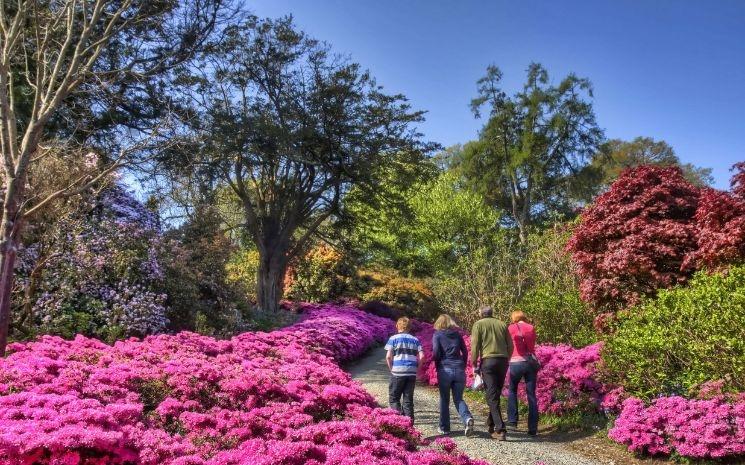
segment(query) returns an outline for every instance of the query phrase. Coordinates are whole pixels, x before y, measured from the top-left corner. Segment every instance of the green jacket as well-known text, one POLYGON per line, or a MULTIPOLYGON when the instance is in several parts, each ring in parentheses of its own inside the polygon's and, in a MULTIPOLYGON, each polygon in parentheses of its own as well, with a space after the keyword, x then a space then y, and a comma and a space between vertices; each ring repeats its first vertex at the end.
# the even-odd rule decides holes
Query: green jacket
POLYGON ((493 317, 487 317, 479 320, 474 324, 471 333, 471 360, 472 364, 477 364, 479 357, 483 359, 503 357, 508 358, 512 357, 513 347, 512 339, 508 331, 507 325, 498 319, 493 317))

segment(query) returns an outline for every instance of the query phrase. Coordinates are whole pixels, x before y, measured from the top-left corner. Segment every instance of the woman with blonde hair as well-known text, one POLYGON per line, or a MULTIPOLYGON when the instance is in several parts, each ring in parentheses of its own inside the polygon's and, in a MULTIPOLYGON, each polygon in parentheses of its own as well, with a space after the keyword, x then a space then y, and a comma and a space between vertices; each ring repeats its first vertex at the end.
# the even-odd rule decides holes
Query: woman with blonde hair
POLYGON ((448 434, 450 430, 450 420, 449 399, 451 392, 456 409, 464 424, 466 437, 470 437, 474 430, 474 420, 463 398, 463 394, 466 383, 466 376, 465 369, 468 357, 468 351, 462 336, 452 318, 446 314, 441 314, 434 323, 435 332, 432 339, 433 357, 437 372, 440 397, 439 434, 448 434))
POLYGON ((538 427, 538 407, 536 394, 537 376, 540 365, 535 357, 536 332, 534 326, 528 322, 528 318, 522 310, 516 310, 511 313, 511 323, 508 328, 513 344, 513 351, 509 363, 508 427, 516 427, 518 420, 518 409, 517 392, 520 381, 525 381, 528 404, 528 434, 536 436, 538 427))

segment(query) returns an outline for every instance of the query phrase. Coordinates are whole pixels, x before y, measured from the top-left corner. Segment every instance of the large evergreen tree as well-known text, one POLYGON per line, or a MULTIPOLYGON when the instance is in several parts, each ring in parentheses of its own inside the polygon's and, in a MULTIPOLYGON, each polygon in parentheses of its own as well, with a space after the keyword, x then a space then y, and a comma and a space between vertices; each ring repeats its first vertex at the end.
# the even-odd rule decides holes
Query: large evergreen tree
POLYGON ((496 66, 489 67, 485 76, 478 81, 478 96, 472 102, 472 109, 478 118, 487 107, 488 119, 481 131, 478 140, 467 144, 454 162, 467 181, 493 205, 507 212, 511 223, 519 230, 520 238, 524 243, 530 226, 552 215, 572 212, 582 194, 584 179, 581 172, 588 159, 596 150, 603 133, 597 126, 591 100, 592 88, 589 81, 571 74, 555 85, 550 84, 548 73, 540 64, 532 63, 528 70, 527 80, 522 90, 510 97, 500 87, 502 73, 496 66))

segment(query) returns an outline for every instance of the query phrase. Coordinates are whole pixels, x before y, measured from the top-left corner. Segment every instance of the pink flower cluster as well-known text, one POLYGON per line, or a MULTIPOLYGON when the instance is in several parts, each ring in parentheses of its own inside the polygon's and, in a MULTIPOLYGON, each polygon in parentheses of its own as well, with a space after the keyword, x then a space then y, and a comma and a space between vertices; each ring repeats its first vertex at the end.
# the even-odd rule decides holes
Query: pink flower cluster
POLYGON ((0 455, 6 465, 268 465, 373 464, 388 465, 421 464, 480 465, 446 444, 436 444, 431 448, 419 448, 424 443, 407 418, 377 406, 372 398, 336 364, 354 358, 393 332, 392 322, 349 307, 322 305, 306 307, 303 321, 272 333, 245 333, 228 340, 219 340, 187 332, 120 341, 111 346, 80 336, 71 341, 47 335, 32 343, 11 345, 11 355, 0 361, 0 455))
MULTIPOLYGON (((536 348, 536 355, 541 362, 543 367, 539 375, 537 394, 540 412, 559 414, 581 407, 593 408, 602 404, 608 389, 596 379, 596 366, 600 359, 601 342, 580 349, 576 349, 566 345, 541 345, 536 348)), ((434 330, 431 324, 416 322, 413 327, 414 334, 421 340, 425 353, 425 358, 420 367, 419 379, 431 385, 437 385, 436 369, 432 360, 432 337, 434 330)), ((463 331, 464 339, 470 353, 470 337, 463 331)), ((469 385, 473 377, 470 366, 467 371, 469 385)), ((521 384, 520 396, 525 400, 524 385, 521 384)))
POLYGON ((745 398, 741 395, 739 401, 732 401, 722 396, 709 399, 688 399, 677 396, 656 398, 648 407, 641 399, 631 398, 624 401, 622 410, 613 427, 609 432, 609 437, 615 441, 628 446, 629 451, 654 455, 669 455, 674 451, 681 456, 700 459, 745 456, 745 398))

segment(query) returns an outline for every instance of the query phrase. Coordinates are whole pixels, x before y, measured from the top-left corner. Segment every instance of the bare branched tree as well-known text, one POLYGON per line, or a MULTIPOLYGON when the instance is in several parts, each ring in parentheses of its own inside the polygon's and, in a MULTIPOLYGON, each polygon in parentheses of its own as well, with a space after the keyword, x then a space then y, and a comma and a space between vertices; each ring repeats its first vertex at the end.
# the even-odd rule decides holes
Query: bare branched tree
POLYGON ((95 185, 121 167, 136 161, 163 132, 163 118, 144 118, 140 107, 135 107, 132 103, 163 82, 171 69, 191 58, 213 31, 224 10, 224 0, 22 0, 10 1, 0 0, 0 148, 2 152, 2 222, 0 226, 0 355, 4 354, 10 317, 10 300, 18 241, 23 225, 42 209, 55 201, 75 195, 95 185), (83 116, 97 114, 97 124, 105 123, 118 148, 116 155, 103 154, 68 185, 39 197, 29 182, 29 173, 35 164, 73 143, 79 151, 83 129, 83 116), (127 101, 128 94, 138 96, 127 101))

